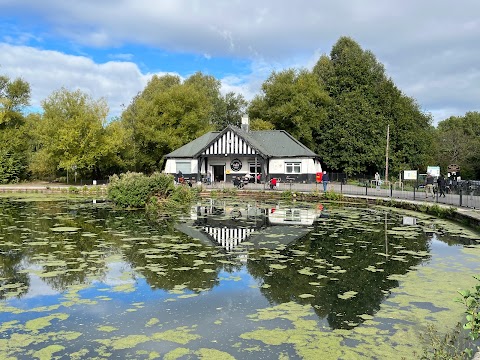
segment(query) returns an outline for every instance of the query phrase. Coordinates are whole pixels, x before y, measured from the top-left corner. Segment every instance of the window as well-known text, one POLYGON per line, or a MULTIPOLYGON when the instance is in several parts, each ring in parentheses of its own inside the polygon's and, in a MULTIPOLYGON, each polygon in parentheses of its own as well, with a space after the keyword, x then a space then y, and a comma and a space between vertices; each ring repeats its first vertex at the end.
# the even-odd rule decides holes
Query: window
POLYGON ((177 174, 180 170, 182 173, 183 174, 190 174, 191 172, 191 165, 190 161, 176 161, 176 172, 177 174))
POLYGON ((297 162, 288 162, 290 163, 285 163, 285 173, 288 174, 300 174, 301 172, 301 163, 297 162))
POLYGON ((257 174, 262 173, 261 168, 261 166, 258 162, 256 167, 255 168, 255 163, 249 163, 249 173, 253 174, 257 174))

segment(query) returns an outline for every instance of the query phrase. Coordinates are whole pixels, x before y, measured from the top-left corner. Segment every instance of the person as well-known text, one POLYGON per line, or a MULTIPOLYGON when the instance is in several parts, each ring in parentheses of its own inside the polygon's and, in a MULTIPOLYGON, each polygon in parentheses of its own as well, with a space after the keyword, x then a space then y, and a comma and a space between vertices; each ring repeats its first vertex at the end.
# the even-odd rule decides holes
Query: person
POLYGON ((426 199, 428 199, 428 195, 431 194, 432 198, 434 197, 433 188, 434 183, 434 179, 430 172, 429 174, 428 172, 425 182, 425 191, 426 199))
POLYGON ((211 185, 211 173, 209 170, 207 173, 207 185, 211 185))
POLYGON ((236 188, 240 189, 244 187, 244 183, 245 182, 241 181, 240 177, 234 176, 233 179, 233 184, 236 188))
POLYGON ((379 173, 377 171, 375 174, 375 179, 376 189, 379 190, 380 188, 380 182, 381 182, 379 173))
POLYGON ((261 183, 261 173, 258 173, 257 176, 257 183, 261 183))
POLYGON ((179 170, 177 174, 177 183, 183 183, 184 178, 183 177, 183 173, 179 170))
POLYGON ((329 182, 329 176, 327 172, 325 171, 323 171, 323 174, 322 179, 324 192, 326 192, 327 191, 327 187, 329 182))
POLYGON ((272 178, 270 181, 270 188, 271 190, 275 190, 277 185, 277 180, 276 178, 272 178))
POLYGON ((437 184, 440 198, 443 194, 443 197, 445 197, 445 192, 446 182, 444 177, 442 176, 444 175, 440 175, 437 180, 437 184))
POLYGON ((247 183, 249 183, 251 178, 251 175, 248 173, 247 173, 244 178, 244 181, 247 183))

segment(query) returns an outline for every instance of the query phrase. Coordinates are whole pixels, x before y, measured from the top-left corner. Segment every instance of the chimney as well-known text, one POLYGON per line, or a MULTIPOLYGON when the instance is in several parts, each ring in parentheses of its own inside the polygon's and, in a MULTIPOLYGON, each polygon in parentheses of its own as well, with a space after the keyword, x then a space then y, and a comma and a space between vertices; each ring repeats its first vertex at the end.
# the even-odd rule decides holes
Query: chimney
POLYGON ((249 119, 247 115, 243 115, 241 121, 241 129, 246 132, 249 132, 249 119))

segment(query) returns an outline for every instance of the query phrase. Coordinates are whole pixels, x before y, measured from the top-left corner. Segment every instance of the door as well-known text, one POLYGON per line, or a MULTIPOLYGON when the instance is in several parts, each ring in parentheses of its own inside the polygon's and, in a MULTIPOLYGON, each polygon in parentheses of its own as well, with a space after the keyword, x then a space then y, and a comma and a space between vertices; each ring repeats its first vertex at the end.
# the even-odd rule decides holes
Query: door
POLYGON ((225 165, 212 165, 213 171, 213 180, 216 182, 225 181, 225 165))

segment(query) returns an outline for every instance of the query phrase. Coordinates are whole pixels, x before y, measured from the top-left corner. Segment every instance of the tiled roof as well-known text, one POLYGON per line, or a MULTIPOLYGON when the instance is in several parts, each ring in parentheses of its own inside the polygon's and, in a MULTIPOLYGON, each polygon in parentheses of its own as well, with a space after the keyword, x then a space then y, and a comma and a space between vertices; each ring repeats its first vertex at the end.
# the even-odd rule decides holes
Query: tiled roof
POLYGON ((235 126, 229 126, 221 132, 210 132, 172 152, 166 155, 167 158, 179 158, 196 157, 212 142, 226 131, 231 130, 236 133, 246 141, 261 154, 268 157, 316 157, 317 155, 285 131, 283 130, 273 130, 251 131, 247 132, 235 126))

